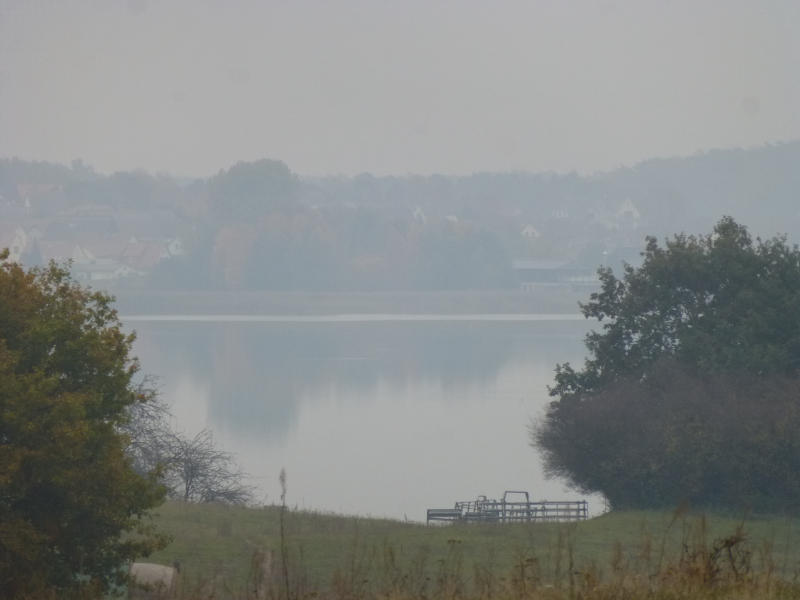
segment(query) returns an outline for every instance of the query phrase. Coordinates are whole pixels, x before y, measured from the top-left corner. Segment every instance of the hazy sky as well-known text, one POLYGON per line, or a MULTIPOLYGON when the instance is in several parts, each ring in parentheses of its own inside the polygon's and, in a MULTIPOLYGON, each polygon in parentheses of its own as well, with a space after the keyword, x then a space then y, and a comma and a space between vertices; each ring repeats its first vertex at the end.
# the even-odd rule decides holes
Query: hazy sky
POLYGON ((796 0, 487 1, 383 0, 230 0, 0 0, 0 155, 68 162, 79 157, 103 172, 136 168, 186 175, 208 175, 241 159, 280 158, 299 174, 469 173, 475 171, 544 170, 592 172, 656 156, 682 155, 717 147, 749 146, 800 137, 800 3, 796 0))

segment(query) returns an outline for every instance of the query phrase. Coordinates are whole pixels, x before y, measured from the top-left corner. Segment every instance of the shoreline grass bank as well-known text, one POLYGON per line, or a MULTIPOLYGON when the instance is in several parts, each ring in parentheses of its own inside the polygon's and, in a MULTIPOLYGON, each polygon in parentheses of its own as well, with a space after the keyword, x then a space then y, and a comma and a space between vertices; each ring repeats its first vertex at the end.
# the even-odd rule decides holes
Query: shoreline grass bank
POLYGON ((727 515, 645 511, 611 513, 579 523, 519 524, 479 524, 436 526, 290 510, 284 514, 285 538, 280 538, 281 507, 254 508, 168 503, 159 509, 155 524, 174 538, 172 544, 147 560, 167 564, 180 560, 184 571, 183 597, 252 598, 259 588, 263 597, 294 599, 313 597, 350 598, 499 598, 724 597, 736 591, 737 597, 800 597, 800 519, 775 516, 742 519, 727 515), (284 557, 287 577, 283 574, 284 557))

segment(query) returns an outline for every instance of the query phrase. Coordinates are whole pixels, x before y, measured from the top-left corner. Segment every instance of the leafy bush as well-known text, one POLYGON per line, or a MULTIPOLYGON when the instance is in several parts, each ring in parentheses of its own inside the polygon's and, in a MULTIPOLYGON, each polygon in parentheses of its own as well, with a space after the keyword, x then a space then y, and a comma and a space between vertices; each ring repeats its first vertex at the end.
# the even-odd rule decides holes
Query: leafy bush
POLYGON ((83 288, 71 279, 67 270, 51 264, 48 268, 27 270, 8 260, 8 252, 0 252, 0 588, 4 597, 11 598, 48 594, 68 597, 106 590, 120 575, 121 564, 163 545, 163 539, 146 527, 145 511, 163 501, 164 489, 153 477, 142 476, 133 469, 125 451, 127 440, 120 430, 131 406, 151 400, 131 382, 139 367, 130 353, 134 337, 123 333, 110 296, 83 288))
POLYGON ((532 441, 544 454, 547 472, 565 477, 582 490, 603 492, 615 508, 669 505, 684 499, 699 503, 735 507, 749 505, 757 509, 792 508, 800 507, 800 482, 797 477, 800 449, 792 436, 798 425, 798 372, 800 360, 800 251, 781 238, 753 241, 745 228, 726 216, 707 237, 677 235, 662 248, 654 238, 648 238, 641 268, 626 267, 621 280, 609 269, 599 269, 602 287, 582 308, 584 315, 603 321, 602 330, 592 332, 585 338, 589 357, 581 371, 567 364, 557 365, 552 402, 544 419, 533 428, 532 441))

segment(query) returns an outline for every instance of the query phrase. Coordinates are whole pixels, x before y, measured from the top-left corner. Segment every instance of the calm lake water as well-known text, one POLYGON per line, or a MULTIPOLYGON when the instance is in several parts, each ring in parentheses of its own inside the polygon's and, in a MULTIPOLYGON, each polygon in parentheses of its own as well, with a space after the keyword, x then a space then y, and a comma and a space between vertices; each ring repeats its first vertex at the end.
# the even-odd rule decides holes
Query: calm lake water
MULTIPOLYGON (((591 325, 578 316, 533 315, 513 316, 358 315, 341 317, 193 316, 123 317, 126 326, 138 332, 135 348, 144 372, 158 376, 162 394, 174 413, 177 428, 192 436, 206 426, 213 431, 219 447, 234 453, 259 490, 259 500, 270 503, 279 501, 278 472, 287 469, 289 504, 302 508, 424 521, 426 507, 449 507, 457 500, 472 499, 478 495, 500 496, 504 490, 528 490, 534 499, 580 499, 582 495, 566 489, 563 482, 545 479, 538 456, 530 446, 527 429, 531 420, 541 415, 549 399, 547 390, 556 362, 582 363, 584 352, 582 340, 591 325)), ((590 497, 590 513, 602 511, 602 499, 590 497)))

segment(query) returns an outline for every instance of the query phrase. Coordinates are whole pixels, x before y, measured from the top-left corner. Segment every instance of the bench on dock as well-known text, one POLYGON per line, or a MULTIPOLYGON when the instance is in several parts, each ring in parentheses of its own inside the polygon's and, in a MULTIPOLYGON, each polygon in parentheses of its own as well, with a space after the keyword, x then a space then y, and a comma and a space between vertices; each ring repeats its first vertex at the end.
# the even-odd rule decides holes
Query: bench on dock
POLYGON ((462 514, 460 510, 454 509, 427 509, 427 522, 436 521, 456 521, 462 519, 462 514))
POLYGON ((498 510, 482 510, 480 511, 468 512, 464 514, 463 518, 465 521, 472 522, 478 521, 483 522, 493 522, 501 520, 501 512, 498 510))

